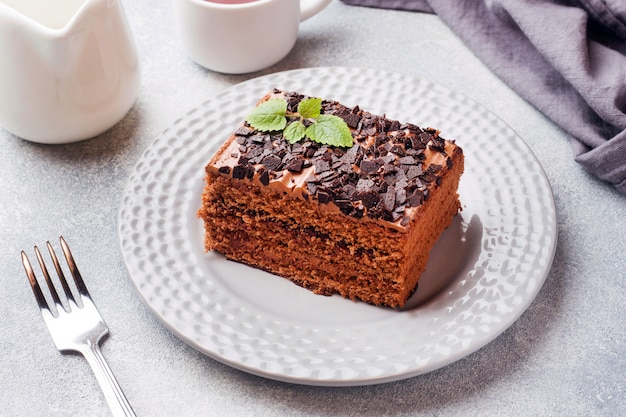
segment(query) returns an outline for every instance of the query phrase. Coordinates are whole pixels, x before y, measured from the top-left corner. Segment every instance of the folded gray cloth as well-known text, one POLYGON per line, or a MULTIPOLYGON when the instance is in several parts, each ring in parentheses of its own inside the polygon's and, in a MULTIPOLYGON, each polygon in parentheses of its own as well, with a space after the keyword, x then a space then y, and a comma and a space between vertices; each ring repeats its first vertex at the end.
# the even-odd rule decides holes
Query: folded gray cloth
POLYGON ((438 15, 492 71, 528 101, 571 135, 576 160, 597 177, 612 184, 626 196, 626 0, 341 0, 347 4, 433 13, 438 15))

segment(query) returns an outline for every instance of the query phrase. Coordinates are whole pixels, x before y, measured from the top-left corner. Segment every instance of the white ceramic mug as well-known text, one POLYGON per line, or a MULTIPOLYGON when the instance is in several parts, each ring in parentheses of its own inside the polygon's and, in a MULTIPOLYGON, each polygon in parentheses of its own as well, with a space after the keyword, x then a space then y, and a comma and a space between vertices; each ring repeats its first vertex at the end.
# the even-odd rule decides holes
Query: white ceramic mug
POLYGON ((39 143, 66 143, 91 138, 105 131, 121 120, 132 106, 138 94, 140 79, 136 48, 119 0, 0 0, 0 126, 19 137, 39 143))
POLYGON ((179 31, 188 54, 194 61, 206 68, 219 72, 233 74, 242 74, 256 71, 269 67, 284 58, 290 51, 296 42, 300 23, 324 9, 333 0, 173 0, 175 14, 179 31))

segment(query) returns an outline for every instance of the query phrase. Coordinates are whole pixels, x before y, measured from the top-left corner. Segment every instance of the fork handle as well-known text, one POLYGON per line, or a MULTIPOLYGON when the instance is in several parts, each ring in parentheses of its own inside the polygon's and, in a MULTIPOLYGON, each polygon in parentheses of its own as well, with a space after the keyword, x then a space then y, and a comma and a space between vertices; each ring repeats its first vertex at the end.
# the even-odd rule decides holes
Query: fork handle
POLYGON ((90 365, 103 392, 113 416, 118 417, 137 417, 125 396, 123 392, 101 352, 98 343, 91 343, 85 348, 80 351, 90 365))

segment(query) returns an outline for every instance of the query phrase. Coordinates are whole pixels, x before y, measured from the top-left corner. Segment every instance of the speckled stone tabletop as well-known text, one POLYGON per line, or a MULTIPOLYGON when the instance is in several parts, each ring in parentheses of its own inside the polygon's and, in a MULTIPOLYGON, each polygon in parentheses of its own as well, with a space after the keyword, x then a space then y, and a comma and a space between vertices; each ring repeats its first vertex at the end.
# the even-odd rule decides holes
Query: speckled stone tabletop
POLYGON ((495 77, 435 15, 352 7, 336 1, 320 14, 303 23, 296 46, 285 60, 262 72, 238 76, 223 75, 203 69, 185 56, 176 32, 170 2, 124 1, 124 7, 138 47, 143 80, 136 104, 121 122, 95 139, 68 145, 45 146, 28 142, 0 130, 0 416, 104 416, 111 415, 91 370, 81 356, 57 352, 46 330, 21 266, 20 251, 64 235, 70 242, 92 295, 112 332, 101 348, 138 416, 430 416, 626 416, 626 292, 626 200, 611 187, 594 179, 575 163, 566 134, 495 77), (543 288, 525 313, 506 331, 480 350, 444 368, 409 379, 373 386, 340 388, 293 385, 247 374, 210 359, 174 336, 149 310, 135 290, 124 265, 118 241, 117 214, 123 188, 139 157, 161 131, 183 114, 226 88, 249 79, 274 72, 318 66, 337 66, 373 68, 415 76, 460 92, 494 112, 524 139, 542 165, 553 191, 557 211, 558 241, 555 258, 543 288))

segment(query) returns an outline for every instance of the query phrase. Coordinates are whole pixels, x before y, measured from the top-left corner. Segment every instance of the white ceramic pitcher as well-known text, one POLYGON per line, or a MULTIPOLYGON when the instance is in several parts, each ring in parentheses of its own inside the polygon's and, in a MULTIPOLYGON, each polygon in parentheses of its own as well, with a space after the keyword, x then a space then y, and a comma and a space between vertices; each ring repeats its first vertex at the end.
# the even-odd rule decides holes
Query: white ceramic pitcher
POLYGON ((17 136, 31 141, 43 143, 65 143, 91 138, 105 131, 121 120, 132 106, 138 94, 140 77, 136 48, 122 7, 118 0, 0 0, 0 126, 17 136))

